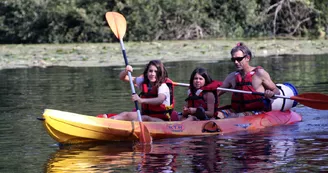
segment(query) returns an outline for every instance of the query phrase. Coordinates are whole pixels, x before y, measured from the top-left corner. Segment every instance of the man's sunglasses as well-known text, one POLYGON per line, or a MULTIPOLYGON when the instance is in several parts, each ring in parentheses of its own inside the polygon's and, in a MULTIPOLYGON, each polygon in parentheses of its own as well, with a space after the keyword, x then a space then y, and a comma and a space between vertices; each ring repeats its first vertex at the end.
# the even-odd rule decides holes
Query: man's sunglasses
POLYGON ((245 55, 241 57, 232 57, 231 60, 232 62, 236 62, 234 61, 237 60, 239 62, 243 60, 247 55, 245 55))

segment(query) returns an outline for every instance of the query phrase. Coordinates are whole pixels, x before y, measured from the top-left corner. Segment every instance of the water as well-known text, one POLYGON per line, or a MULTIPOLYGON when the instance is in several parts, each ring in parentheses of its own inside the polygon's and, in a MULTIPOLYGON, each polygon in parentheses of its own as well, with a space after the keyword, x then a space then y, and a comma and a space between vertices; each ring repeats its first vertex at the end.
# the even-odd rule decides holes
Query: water
MULTIPOLYGON (((254 132, 240 132, 223 136, 201 137, 159 140, 154 142, 151 146, 140 146, 136 143, 117 143, 59 146, 47 133, 37 117, 41 117, 44 109, 49 108, 91 115, 102 113, 131 110, 134 106, 130 101, 130 90, 129 85, 118 80, 118 74, 123 67, 68 68, 64 67, 51 67, 49 68, 9 69, 0 71, 0 155, 0 172, 202 172, 323 172, 328 170, 328 111, 316 110, 299 104, 294 110, 303 115, 303 121, 293 125, 274 127, 254 132)), ((276 83, 290 82, 295 85, 299 93, 314 92, 328 94, 328 63, 327 54, 318 56, 290 56, 255 58, 251 63, 263 66, 270 74, 276 83)), ((228 60, 211 62, 201 61, 166 63, 171 79, 177 82, 188 83, 190 74, 195 67, 200 66, 208 68, 213 78, 223 80, 228 73, 234 70, 233 64, 228 60)), ((175 87, 176 102, 177 109, 181 109, 187 88, 181 87, 175 87)), ((135 74, 142 74, 143 66, 135 66, 135 74)), ((221 104, 229 103, 229 95, 222 97, 221 104)))

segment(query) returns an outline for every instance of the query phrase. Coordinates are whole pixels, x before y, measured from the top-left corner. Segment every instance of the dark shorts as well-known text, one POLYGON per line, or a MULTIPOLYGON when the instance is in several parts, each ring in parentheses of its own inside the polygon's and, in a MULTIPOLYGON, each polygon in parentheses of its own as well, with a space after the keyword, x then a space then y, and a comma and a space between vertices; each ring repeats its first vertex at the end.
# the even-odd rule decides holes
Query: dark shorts
POLYGON ((232 109, 224 109, 219 111, 220 112, 222 112, 225 118, 234 118, 246 116, 261 114, 262 113, 266 111, 251 111, 241 112, 237 112, 232 109))
POLYGON ((225 118, 233 118, 245 116, 255 115, 263 113, 271 110, 271 101, 269 99, 265 99, 263 100, 265 107, 263 110, 259 111, 257 110, 253 111, 237 112, 231 108, 231 105, 224 106, 220 108, 219 107, 219 112, 222 112, 225 118))

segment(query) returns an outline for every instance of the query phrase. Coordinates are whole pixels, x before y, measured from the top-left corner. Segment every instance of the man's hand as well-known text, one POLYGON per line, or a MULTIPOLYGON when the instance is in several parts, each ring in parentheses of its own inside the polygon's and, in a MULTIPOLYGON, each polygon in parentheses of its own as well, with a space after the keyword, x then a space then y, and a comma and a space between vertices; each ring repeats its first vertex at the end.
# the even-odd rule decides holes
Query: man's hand
POLYGON ((272 98, 275 94, 273 91, 269 90, 265 90, 264 95, 264 97, 268 98, 272 98))

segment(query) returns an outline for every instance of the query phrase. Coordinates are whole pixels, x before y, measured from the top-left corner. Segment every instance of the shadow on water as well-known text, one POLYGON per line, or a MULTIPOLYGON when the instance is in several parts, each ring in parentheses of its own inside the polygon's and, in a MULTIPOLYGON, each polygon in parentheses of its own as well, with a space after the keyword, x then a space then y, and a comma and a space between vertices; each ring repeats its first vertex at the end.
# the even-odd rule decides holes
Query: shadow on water
MULTIPOLYGON (((143 148, 135 144, 127 143, 117 143, 67 146, 58 148, 53 139, 49 137, 42 125, 36 118, 41 116, 44 109, 49 108, 91 115, 110 112, 115 113, 133 109, 134 105, 130 102, 130 90, 129 85, 118 80, 118 75, 123 67, 87 67, 83 68, 49 67, 50 68, 9 69, 0 71, 0 149, 0 172, 71 172, 180 172, 321 172, 328 171, 327 163, 328 137, 328 111, 316 110, 300 105, 292 109, 303 116, 303 121, 293 125, 268 128, 259 131, 245 132, 220 136, 171 139, 155 141, 151 147, 143 148)), ((276 83, 290 82, 298 88, 299 93, 314 92, 328 94, 328 73, 327 69, 328 59, 326 54, 318 56, 282 56, 261 58, 256 56, 251 63, 260 65, 268 71, 276 83)), ((223 80, 228 73, 234 70, 233 64, 229 60, 209 62, 202 61, 165 63, 168 69, 170 78, 174 81, 188 83, 190 74, 195 67, 201 66, 207 68, 212 75, 213 79, 223 80)), ((181 110, 186 94, 186 87, 175 87, 176 109, 181 110)), ((222 105, 229 103, 230 97, 227 93, 220 101, 222 105)), ((134 74, 141 74, 143 66, 135 66, 134 74)))

